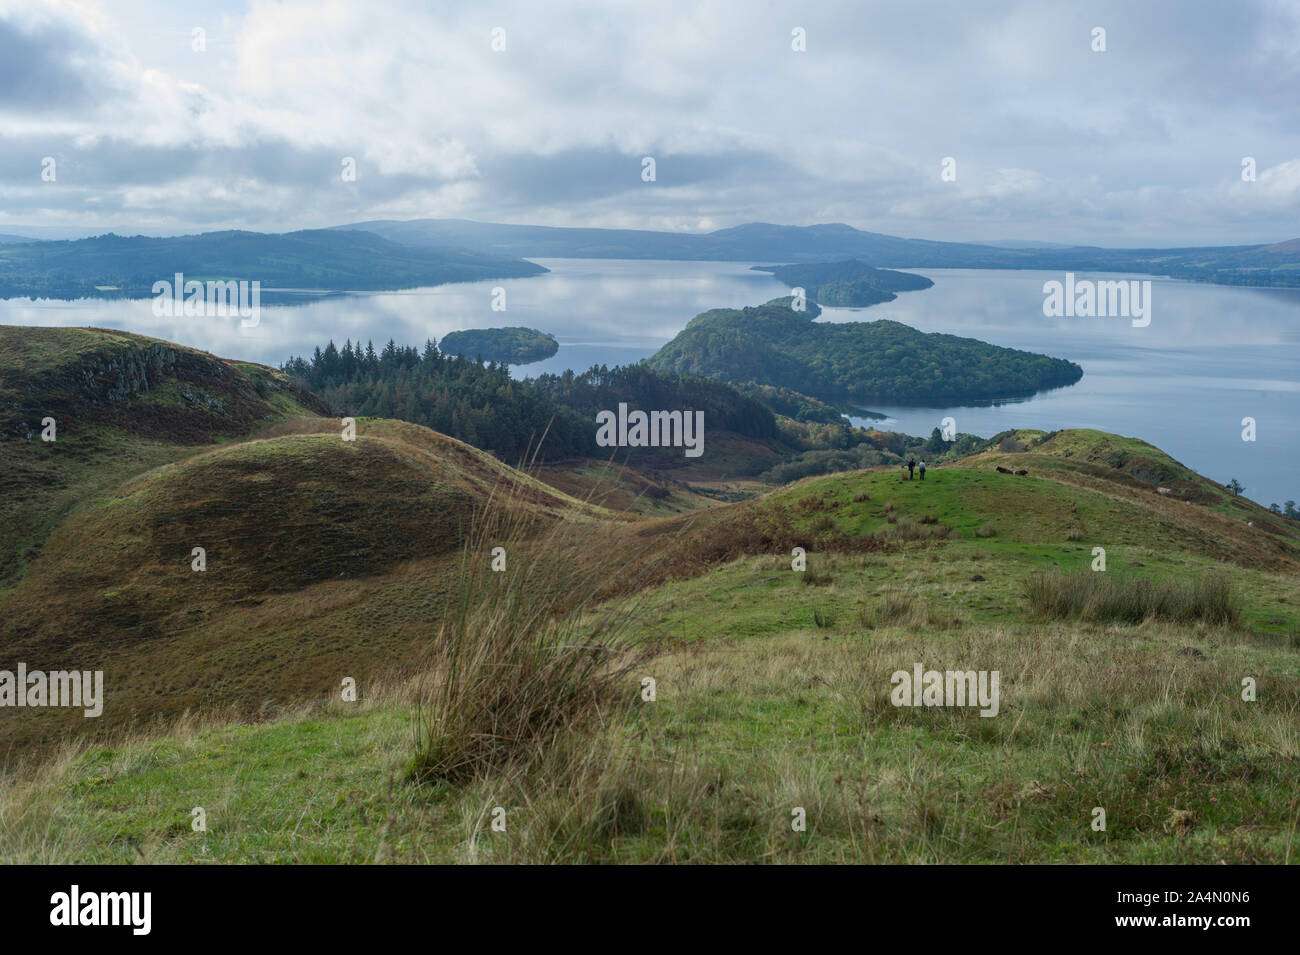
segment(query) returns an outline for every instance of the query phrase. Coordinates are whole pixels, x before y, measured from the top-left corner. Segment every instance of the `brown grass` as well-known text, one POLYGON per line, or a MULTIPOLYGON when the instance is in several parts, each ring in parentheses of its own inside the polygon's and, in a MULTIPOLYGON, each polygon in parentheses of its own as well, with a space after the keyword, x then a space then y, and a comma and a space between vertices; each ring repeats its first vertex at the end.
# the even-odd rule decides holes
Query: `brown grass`
POLYGON ((1214 625, 1229 625, 1239 623, 1241 614, 1239 598, 1225 577, 1211 577, 1156 582, 1141 578, 1127 578, 1087 570, 1040 574, 1030 579, 1028 586, 1030 607, 1040 617, 1137 624, 1151 617, 1181 623, 1205 622, 1214 625))
POLYGON ((417 781, 462 783, 526 769, 572 734, 621 717, 636 697, 626 678, 648 651, 630 632, 637 606, 635 599, 597 606, 599 597, 634 564, 654 563, 649 551, 612 562, 592 546, 601 529, 575 522, 552 523, 538 530, 535 519, 505 504, 509 488, 483 506, 463 554, 456 602, 437 630, 428 655, 428 674, 417 717, 417 746, 411 770, 417 781))

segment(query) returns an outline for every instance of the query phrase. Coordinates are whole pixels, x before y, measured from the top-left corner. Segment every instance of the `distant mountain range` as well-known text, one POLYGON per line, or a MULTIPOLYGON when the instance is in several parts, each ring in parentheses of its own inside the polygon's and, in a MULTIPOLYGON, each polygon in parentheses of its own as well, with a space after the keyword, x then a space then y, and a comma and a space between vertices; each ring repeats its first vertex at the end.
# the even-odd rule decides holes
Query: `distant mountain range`
POLYGON ((547 272, 544 267, 512 257, 459 249, 436 249, 400 244, 366 231, 308 230, 282 234, 229 231, 165 238, 107 235, 91 238, 0 246, 0 297, 33 296, 72 298, 86 296, 149 297, 156 281, 172 281, 176 272, 188 280, 258 281, 267 289, 391 290, 455 282, 528 276, 547 272))
POLYGON ((703 234, 497 224, 455 219, 421 219, 413 220, 372 220, 336 227, 369 231, 398 243, 418 247, 451 246, 525 258, 544 257, 744 261, 778 263, 822 262, 855 259, 876 267, 1022 269, 1134 272, 1234 285, 1300 287, 1300 238, 1274 244, 1170 249, 1111 249, 1088 246, 1058 246, 1019 242, 1013 247, 904 238, 859 230, 844 224, 793 226, 753 223, 703 234))
POLYGON ((1267 245, 1169 249, 1113 249, 1085 246, 1063 247, 1022 243, 1015 247, 910 239, 862 231, 843 224, 788 226, 754 223, 704 234, 492 224, 452 219, 403 220, 375 220, 325 229, 276 234, 228 231, 169 237, 105 235, 77 240, 36 241, 13 235, 0 235, 0 298, 20 296, 71 298, 86 296, 148 297, 155 282, 183 272, 187 280, 259 280, 264 288, 334 292, 390 290, 492 278, 524 277, 547 271, 525 258, 603 258, 744 261, 782 265, 855 261, 877 268, 1029 269, 1143 273, 1231 285, 1300 287, 1300 238, 1267 245))

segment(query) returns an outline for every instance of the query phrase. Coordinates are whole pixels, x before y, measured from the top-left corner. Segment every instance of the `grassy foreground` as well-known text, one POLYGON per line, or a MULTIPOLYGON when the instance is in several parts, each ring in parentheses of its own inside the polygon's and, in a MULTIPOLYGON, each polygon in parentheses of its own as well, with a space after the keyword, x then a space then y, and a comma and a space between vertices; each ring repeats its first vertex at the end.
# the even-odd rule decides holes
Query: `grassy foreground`
MULTIPOLYGON (((1299 848, 1300 652, 1294 640, 1243 627, 1158 622, 1118 625, 1030 618, 1018 593, 1036 571, 1035 555, 968 542, 918 543, 888 554, 814 557, 803 575, 781 557, 746 557, 703 577, 664 584, 636 615, 653 654, 624 679, 624 704, 609 711, 597 727, 561 736, 522 771, 486 774, 462 784, 412 782, 421 696, 402 682, 364 687, 362 703, 316 706, 264 725, 183 725, 170 735, 74 752, 14 778, 4 791, 0 839, 6 861, 431 862, 1292 862, 1299 848), (894 707, 889 703, 890 673, 919 663, 938 669, 997 669, 1002 673, 1001 712, 989 719, 970 709, 894 707), (1241 680, 1257 679, 1258 700, 1241 700, 1241 680), (204 807, 207 832, 192 829, 193 808, 204 807), (1106 831, 1090 827, 1096 806, 1106 810, 1106 831), (655 701, 643 700, 643 678, 656 680, 655 701), (797 807, 806 812, 806 831, 790 828, 797 807)), ((1286 612, 1292 580, 1242 568, 1229 576, 1255 612, 1286 612)))

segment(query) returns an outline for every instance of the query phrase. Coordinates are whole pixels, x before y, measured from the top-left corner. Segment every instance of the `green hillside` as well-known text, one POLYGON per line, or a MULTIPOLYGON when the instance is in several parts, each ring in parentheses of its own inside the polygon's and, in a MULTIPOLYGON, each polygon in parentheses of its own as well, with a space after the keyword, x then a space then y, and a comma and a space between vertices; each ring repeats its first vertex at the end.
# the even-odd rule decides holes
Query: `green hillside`
MULTIPOLYGON (((311 416, 278 375, 186 351, 118 400, 120 379, 72 373, 102 360, 121 372, 156 345, 151 340, 79 331, 44 343, 19 330, 26 380, 6 364, 3 387, 94 422, 48 449, 6 428, 4 478, 18 493, 15 514, 43 514, 42 544, 0 595, 7 663, 104 670, 107 703, 99 721, 65 709, 1 710, 0 860, 11 862, 1037 862, 1286 863, 1300 850, 1300 601, 1300 526, 1232 495, 1142 441, 1093 431, 1015 431, 983 453, 932 468, 922 482, 889 467, 809 478, 747 501, 709 505, 682 485, 642 507, 653 483, 616 468, 602 506, 582 502, 471 447, 413 424, 361 418, 355 441, 342 441, 338 420, 311 416), (893 674, 915 667, 1000 673, 998 709, 894 706, 893 674), (176 398, 202 370, 226 412, 268 388, 254 434, 211 402, 176 398), (159 403, 196 441, 166 444, 142 411, 159 403), (495 546, 509 554, 506 574, 488 568, 495 546), (206 571, 191 569, 192 546, 206 546, 206 571), (194 806, 206 809, 207 832, 189 826, 194 806), (340 692, 350 677, 360 689, 355 703, 340 692)), ((539 471, 584 494, 594 482, 591 463, 539 471)))
POLYGON ((247 435, 288 417, 325 413, 325 407, 282 373, 260 365, 223 360, 196 350, 131 333, 89 328, 35 328, 0 326, 0 511, 0 590, 10 585, 38 555, 49 532, 79 501, 131 475, 189 454, 199 448, 247 435), (42 440, 45 418, 54 419, 53 441, 42 440))
POLYGON ((681 517, 644 526, 690 552, 699 541, 764 551, 668 575, 639 598, 617 597, 608 606, 627 610, 645 652, 601 730, 577 731, 530 762, 528 773, 503 772, 458 785, 419 786, 407 779, 418 691, 399 680, 364 683, 361 703, 323 702, 256 725, 230 725, 218 718, 182 723, 169 733, 87 750, 12 781, 5 800, 6 858, 25 861, 496 862, 1284 862, 1295 858, 1299 809, 1292 785, 1300 756, 1294 713, 1300 701, 1300 608, 1294 604, 1295 563, 1273 572, 1215 559, 1197 521, 1234 522, 1196 504, 1189 522, 1108 493, 992 469, 1008 456, 934 471, 922 485, 889 470, 811 479, 767 498, 712 512, 714 523, 681 517), (1042 619, 1022 597, 1043 570, 1087 570, 1094 546, 1106 546, 1113 580, 1227 578, 1243 606, 1239 622, 1230 626, 1153 618, 1136 624, 1042 619), (984 719, 971 710, 905 710, 889 705, 889 674, 917 662, 936 667, 998 669, 1003 679, 1000 718, 984 719), (807 572, 792 572, 786 543, 811 544, 807 572), (206 806, 210 832, 194 834, 185 813, 206 806), (487 818, 495 805, 506 809, 507 832, 491 832, 487 818), (1242 675, 1258 679, 1259 700, 1240 700, 1242 675), (791 807, 805 808, 807 831, 790 832, 791 807), (643 675, 658 681, 653 704, 638 696, 643 675), (1098 805, 1108 812, 1105 833, 1089 826, 1098 805), (302 828, 302 806, 314 806, 310 829, 302 828))

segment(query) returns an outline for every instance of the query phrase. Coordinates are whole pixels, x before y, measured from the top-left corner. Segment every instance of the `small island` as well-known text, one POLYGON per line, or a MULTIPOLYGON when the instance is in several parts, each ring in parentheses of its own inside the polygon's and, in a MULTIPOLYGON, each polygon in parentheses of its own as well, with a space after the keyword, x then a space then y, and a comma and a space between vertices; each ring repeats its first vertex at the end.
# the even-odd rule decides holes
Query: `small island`
POLYGON ((804 288, 807 299, 823 306, 836 307, 864 307, 894 300, 897 292, 920 290, 932 287, 933 281, 923 276, 892 270, 875 268, 855 259, 841 262, 800 264, 777 266, 753 266, 753 270, 770 272, 776 278, 790 286, 804 288))
POLYGON ((922 332, 895 321, 829 323, 813 321, 820 309, 810 301, 803 312, 793 311, 788 296, 754 308, 712 310, 697 316, 676 337, 645 362, 655 370, 709 377, 742 386, 753 384, 787 389, 827 402, 886 400, 905 403, 973 401, 1028 395, 1040 390, 1072 384, 1082 378, 1082 368, 1073 362, 947 334, 922 332))
POLYGON ((448 333, 438 345, 444 355, 462 355, 487 361, 518 365, 527 364, 547 359, 555 355, 559 347, 557 340, 551 335, 538 330, 521 327, 501 327, 503 328, 469 329, 448 333))

